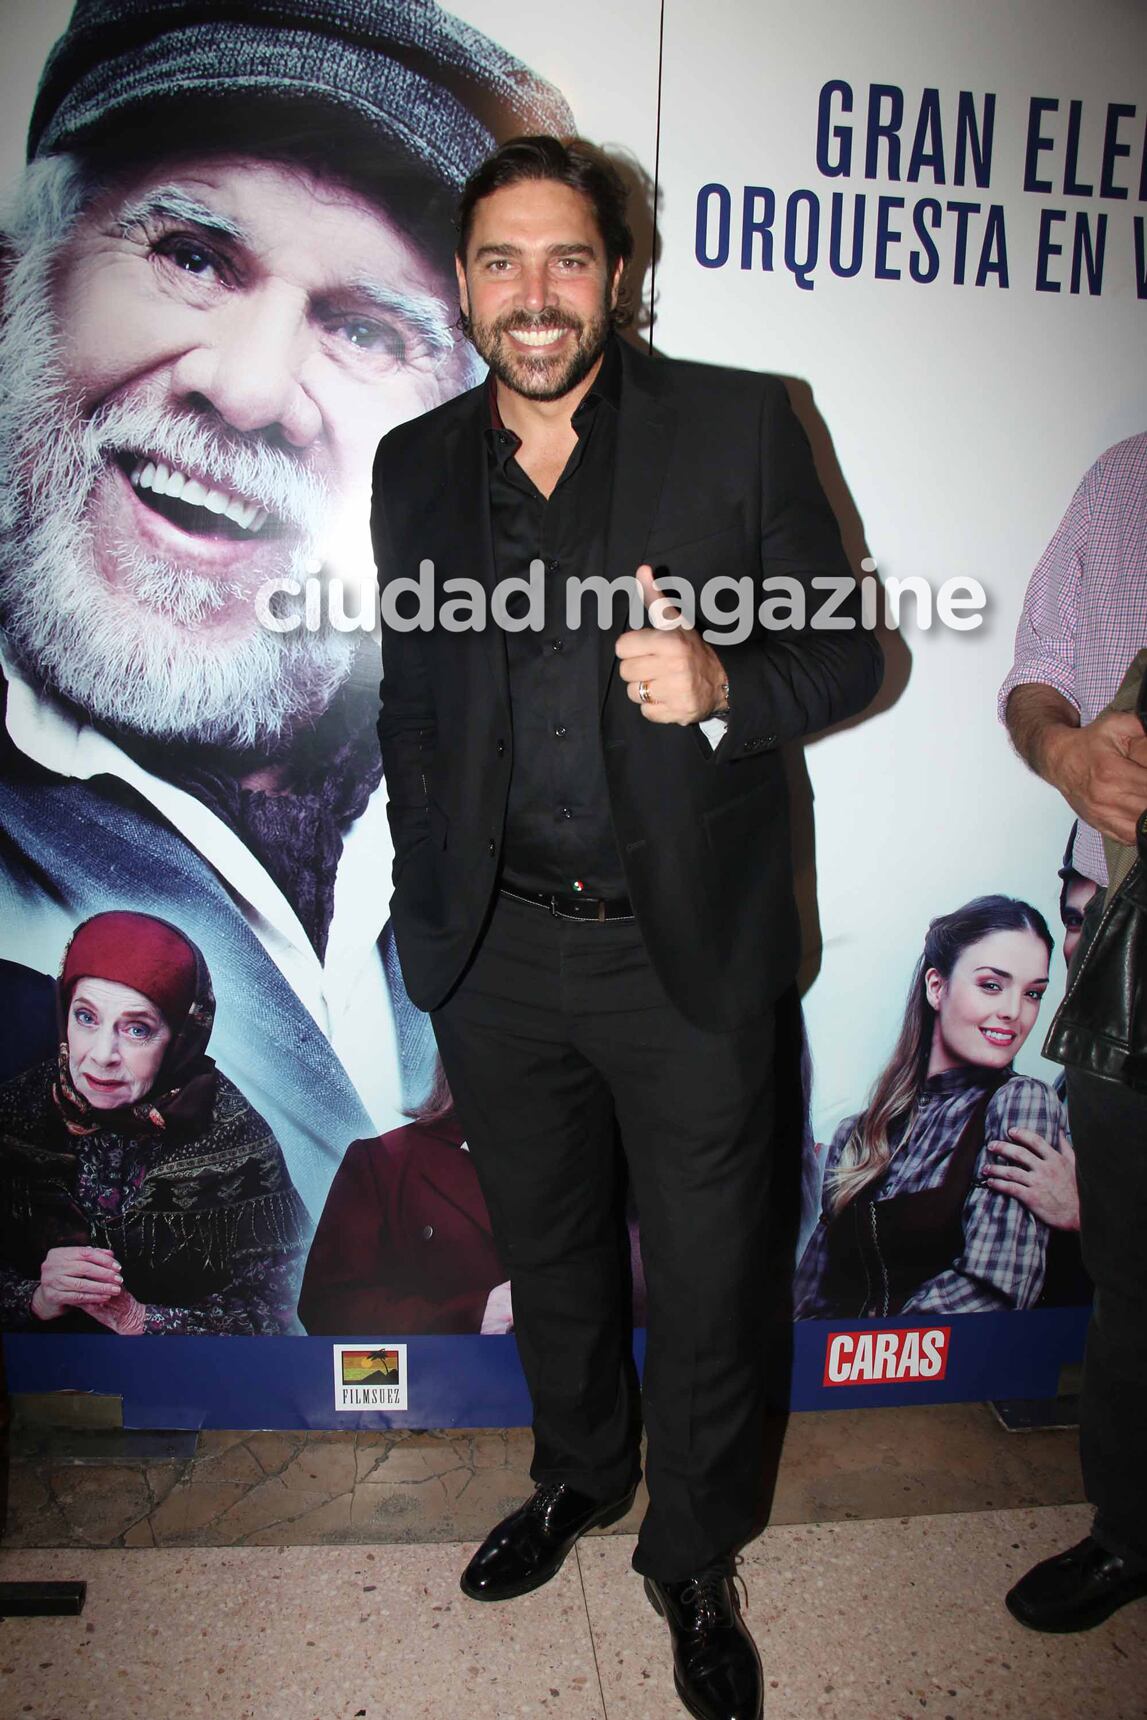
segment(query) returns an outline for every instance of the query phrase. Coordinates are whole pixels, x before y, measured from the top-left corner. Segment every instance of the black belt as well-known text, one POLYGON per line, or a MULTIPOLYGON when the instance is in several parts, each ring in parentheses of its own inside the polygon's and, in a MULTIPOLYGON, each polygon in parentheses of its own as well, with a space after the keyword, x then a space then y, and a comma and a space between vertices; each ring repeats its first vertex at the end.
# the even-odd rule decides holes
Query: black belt
POLYGON ((625 896, 609 899, 588 896, 577 893, 552 893, 531 891, 514 885, 503 885, 499 892, 510 899, 548 910, 554 917, 600 923, 617 920, 631 920, 635 917, 630 899, 625 896))

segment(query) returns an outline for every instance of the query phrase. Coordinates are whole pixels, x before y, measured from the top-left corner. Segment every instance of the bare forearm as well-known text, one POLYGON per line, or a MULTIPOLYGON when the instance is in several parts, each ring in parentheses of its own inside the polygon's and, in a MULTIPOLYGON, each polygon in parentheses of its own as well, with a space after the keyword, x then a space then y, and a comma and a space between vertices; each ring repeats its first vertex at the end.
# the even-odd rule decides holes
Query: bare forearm
POLYGON ((1004 715, 1013 744, 1032 769, 1058 790, 1072 809, 1091 826, 1122 843, 1133 843, 1138 820, 1147 804, 1147 749, 1142 721, 1132 712, 1105 712, 1082 726, 1076 708, 1060 694, 1046 685, 1026 684, 1012 690, 1004 715))
POLYGON ((1007 729, 1015 749, 1033 771, 1057 788, 1062 788, 1056 776, 1057 744, 1071 731, 1078 731, 1080 724, 1080 713, 1070 701, 1052 688, 1041 684, 1025 684, 1013 689, 1008 699, 1005 716, 1007 729))

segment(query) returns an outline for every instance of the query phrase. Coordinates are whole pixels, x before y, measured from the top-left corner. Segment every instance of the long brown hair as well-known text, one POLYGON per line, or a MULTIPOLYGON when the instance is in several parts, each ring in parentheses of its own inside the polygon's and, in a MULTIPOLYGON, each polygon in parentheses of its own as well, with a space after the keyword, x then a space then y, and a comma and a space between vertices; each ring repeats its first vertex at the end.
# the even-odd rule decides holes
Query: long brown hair
POLYGON ((452 1094, 440 1057, 436 1054, 431 1082, 428 1092, 418 1105, 405 1112, 414 1122, 432 1126, 453 1117, 454 1105, 452 1094))
POLYGON ((837 1164, 827 1179, 828 1209, 834 1216, 886 1171, 894 1153, 893 1135, 897 1125, 911 1115, 926 1081, 936 1016, 926 997, 925 977, 934 968, 946 981, 963 951, 997 931, 1032 931, 1052 953, 1053 939, 1044 917, 1028 903, 998 895, 977 898, 958 909, 931 921, 920 960, 913 973, 901 1028, 891 1058, 875 1084, 867 1108, 857 1117, 837 1164))

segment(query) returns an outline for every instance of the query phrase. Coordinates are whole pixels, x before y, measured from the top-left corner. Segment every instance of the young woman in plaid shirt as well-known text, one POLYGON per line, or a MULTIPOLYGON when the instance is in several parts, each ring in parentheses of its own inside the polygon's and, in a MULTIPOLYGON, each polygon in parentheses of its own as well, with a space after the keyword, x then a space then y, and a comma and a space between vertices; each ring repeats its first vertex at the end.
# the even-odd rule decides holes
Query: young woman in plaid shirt
POLYGON ((1027 1129, 1056 1142, 1063 1119, 1060 1103, 1047 1083, 1014 1073, 1012 1065, 1035 1023, 1047 982, 1053 940, 1044 918, 1032 906, 999 895, 977 899, 931 923, 913 979, 898 1042, 865 1110, 839 1127, 826 1155, 821 1217, 798 1267, 795 1295, 797 1317, 878 1316, 900 1313, 950 1314, 1030 1307, 1043 1287, 1047 1229, 1022 1203, 984 1181, 992 1143, 1007 1143, 1012 1130, 1027 1129))

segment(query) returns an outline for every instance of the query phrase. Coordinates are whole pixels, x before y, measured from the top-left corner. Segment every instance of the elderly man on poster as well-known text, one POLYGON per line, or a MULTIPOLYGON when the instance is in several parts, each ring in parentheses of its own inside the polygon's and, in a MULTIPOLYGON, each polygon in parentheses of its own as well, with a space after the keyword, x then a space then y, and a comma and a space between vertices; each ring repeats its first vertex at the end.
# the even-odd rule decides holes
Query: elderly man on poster
POLYGON ((404 993, 379 883, 389 851, 377 739, 377 655, 363 631, 261 626, 258 598, 337 573, 370 580, 365 524, 371 453, 385 430, 469 385, 473 360, 453 329, 450 209, 457 187, 498 138, 524 128, 571 129, 564 101, 509 54, 435 5, 353 0, 183 6, 171 0, 81 0, 46 66, 30 125, 28 166, 5 223, 0 338, 0 593, 6 713, 0 743, 2 956, 26 969, 52 972, 71 925, 110 903, 176 919, 203 949, 219 988, 218 1057, 273 1128, 313 1217, 347 1141, 397 1125, 431 1077, 431 1036, 404 993))

